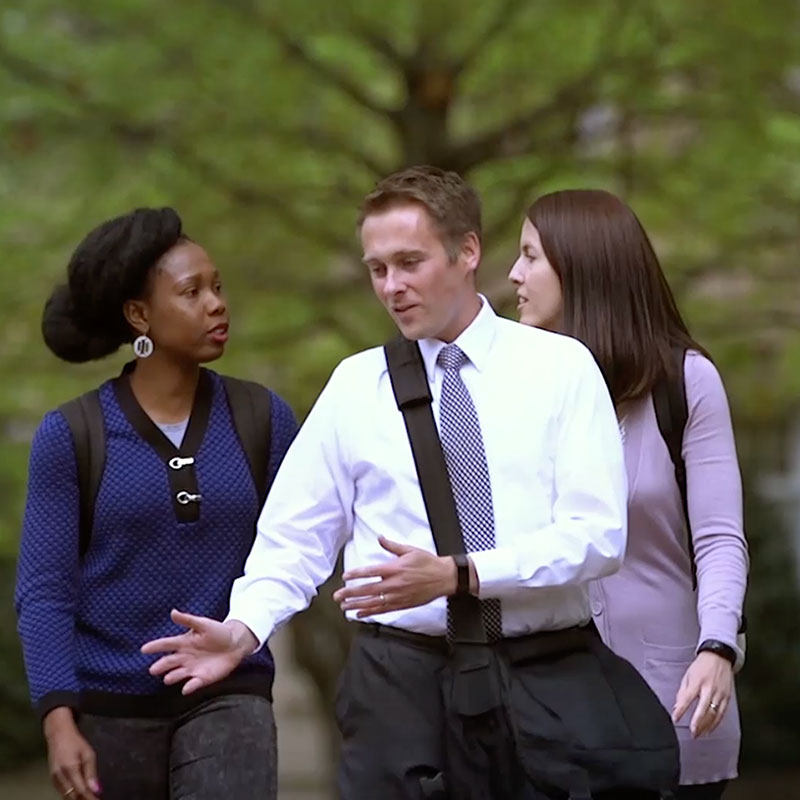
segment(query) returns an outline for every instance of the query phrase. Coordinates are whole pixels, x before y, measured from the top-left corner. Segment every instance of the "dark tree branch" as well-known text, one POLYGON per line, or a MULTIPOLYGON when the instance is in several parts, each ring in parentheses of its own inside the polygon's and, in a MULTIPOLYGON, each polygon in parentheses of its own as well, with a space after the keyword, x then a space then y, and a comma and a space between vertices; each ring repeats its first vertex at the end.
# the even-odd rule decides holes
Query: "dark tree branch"
POLYGON ((632 66, 629 59, 610 59, 599 61, 565 86, 561 87, 549 101, 525 114, 491 131, 459 144, 455 144, 453 158, 462 171, 467 171, 500 154, 507 156, 520 155, 527 152, 535 138, 532 134, 544 122, 562 113, 574 114, 591 99, 595 86, 608 71, 616 66, 632 66))
POLYGON ((352 17, 345 25, 345 29, 351 33, 353 37, 360 40, 393 65, 401 68, 408 60, 408 56, 403 53, 385 36, 377 31, 363 20, 352 17))
POLYGON ((514 22, 517 14, 523 6, 529 5, 528 0, 503 0, 494 18, 481 33, 479 37, 474 41, 456 61, 456 68, 458 72, 466 71, 479 59, 495 40, 501 34, 514 22))
POLYGON ((392 168, 369 155, 364 148, 357 145, 355 140, 351 142, 328 129, 301 126, 293 129, 265 129, 262 133, 288 144, 300 142, 317 151, 322 151, 330 155, 345 157, 362 166, 374 177, 382 177, 392 168))
MULTIPOLYGON (((641 69, 643 65, 652 63, 653 57, 648 53, 647 58, 615 55, 616 50, 625 19, 634 6, 632 0, 618 0, 614 9, 609 12, 604 29, 598 37, 601 44, 602 54, 582 73, 555 92, 552 99, 519 118, 509 121, 494 130, 453 146, 453 158, 461 170, 466 171, 499 154, 510 156, 524 154, 537 140, 530 134, 538 125, 562 113, 575 115, 584 104, 590 100, 599 81, 613 69, 626 70, 641 69)), ((507 0, 506 5, 514 6, 513 0, 507 0)))
POLYGON ((338 252, 346 252, 353 249, 353 243, 348 239, 318 226, 310 224, 308 219, 294 209, 287 201, 287 194, 283 192, 267 192, 253 185, 238 180, 226 174, 214 163, 201 157, 179 142, 164 142, 165 146, 170 150, 178 162, 215 189, 221 191, 237 203, 247 206, 259 206, 268 208, 291 229, 297 233, 331 250, 338 252))
POLYGON ((257 24, 273 37, 287 56, 296 63, 303 66, 318 77, 327 85, 339 91, 360 107, 380 117, 392 119, 394 113, 393 109, 382 105, 367 94, 361 86, 344 73, 321 60, 306 47, 305 43, 291 34, 280 21, 277 13, 269 14, 249 0, 242 2, 231 2, 231 0, 209 0, 217 6, 230 10, 234 10, 245 16, 250 25, 257 24))
POLYGON ((495 200, 495 208, 500 207, 500 212, 493 215, 493 222, 484 231, 484 239, 490 243, 499 238, 515 220, 521 224, 524 215, 528 207, 538 194, 536 186, 556 174, 563 165, 560 161, 554 159, 535 174, 509 184, 501 190, 495 189, 491 192, 495 200), (503 200, 498 197, 499 191, 503 191, 507 199, 503 200))
POLYGON ((340 91, 361 107, 379 116, 388 117, 393 116, 393 110, 381 105, 367 95, 362 88, 344 74, 336 71, 330 66, 319 60, 298 40, 291 37, 287 32, 282 30, 276 25, 271 25, 271 31, 286 52, 293 60, 303 65, 326 83, 340 91))
POLYGON ((11 74, 28 84, 51 91, 72 101, 85 116, 87 122, 94 123, 99 131, 109 131, 124 141, 138 145, 161 146, 171 153, 177 162, 214 188, 222 192, 239 204, 267 207, 295 231, 305 237, 314 239, 323 246, 336 251, 353 251, 353 244, 349 239, 312 225, 288 203, 285 192, 269 192, 225 174, 218 165, 194 152, 182 141, 169 135, 157 126, 144 124, 122 118, 116 109, 89 97, 72 82, 40 67, 36 64, 9 51, 0 43, 0 64, 11 74))

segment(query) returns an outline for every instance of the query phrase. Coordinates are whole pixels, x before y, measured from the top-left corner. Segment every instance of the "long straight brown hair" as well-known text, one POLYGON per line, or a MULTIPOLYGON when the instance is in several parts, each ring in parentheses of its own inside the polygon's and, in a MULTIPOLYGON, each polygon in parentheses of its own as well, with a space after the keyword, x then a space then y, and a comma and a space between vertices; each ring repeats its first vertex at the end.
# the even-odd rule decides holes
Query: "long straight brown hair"
POLYGON ((581 340, 592 352, 603 374, 615 405, 650 392, 660 379, 673 373, 672 347, 678 346, 708 354, 691 336, 681 316, 648 236, 633 211, 613 194, 600 190, 564 190, 541 196, 530 207, 526 215, 539 234, 544 252, 560 279, 563 299, 562 332, 581 340))

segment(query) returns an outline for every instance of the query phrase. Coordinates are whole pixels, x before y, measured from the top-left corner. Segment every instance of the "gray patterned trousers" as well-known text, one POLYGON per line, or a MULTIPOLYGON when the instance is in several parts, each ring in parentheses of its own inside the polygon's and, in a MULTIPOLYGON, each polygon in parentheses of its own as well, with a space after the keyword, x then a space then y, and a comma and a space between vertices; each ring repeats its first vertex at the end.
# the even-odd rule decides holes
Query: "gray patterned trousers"
POLYGON ((275 723, 271 703, 263 697, 247 695, 228 695, 210 699, 178 717, 170 719, 120 718, 84 714, 79 717, 79 728, 96 752, 103 800, 217 800, 224 797, 240 800, 274 800, 277 796, 277 756, 275 723))

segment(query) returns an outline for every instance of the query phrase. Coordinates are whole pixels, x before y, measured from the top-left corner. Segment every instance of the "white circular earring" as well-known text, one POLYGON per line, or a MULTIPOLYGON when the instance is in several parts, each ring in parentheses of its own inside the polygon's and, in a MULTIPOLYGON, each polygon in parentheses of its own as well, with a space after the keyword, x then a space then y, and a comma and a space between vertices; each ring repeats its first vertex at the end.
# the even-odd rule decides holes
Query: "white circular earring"
POLYGON ((134 341, 132 345, 135 354, 141 358, 147 358, 154 352, 154 344, 152 339, 148 335, 144 334, 137 337, 134 341))

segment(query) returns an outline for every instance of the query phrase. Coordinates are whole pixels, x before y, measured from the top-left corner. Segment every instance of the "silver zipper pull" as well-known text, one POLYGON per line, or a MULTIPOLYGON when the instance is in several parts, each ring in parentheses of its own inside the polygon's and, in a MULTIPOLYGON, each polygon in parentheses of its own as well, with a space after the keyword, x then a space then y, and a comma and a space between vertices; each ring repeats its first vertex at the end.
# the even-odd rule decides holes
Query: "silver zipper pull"
POLYGON ((185 466, 194 464, 195 460, 193 457, 188 457, 184 458, 176 456, 170 459, 168 463, 170 467, 174 470, 178 470, 185 466))
POLYGON ((189 493, 185 491, 180 491, 176 496, 177 502, 183 505, 186 505, 192 502, 199 503, 202 499, 202 495, 189 493))

